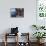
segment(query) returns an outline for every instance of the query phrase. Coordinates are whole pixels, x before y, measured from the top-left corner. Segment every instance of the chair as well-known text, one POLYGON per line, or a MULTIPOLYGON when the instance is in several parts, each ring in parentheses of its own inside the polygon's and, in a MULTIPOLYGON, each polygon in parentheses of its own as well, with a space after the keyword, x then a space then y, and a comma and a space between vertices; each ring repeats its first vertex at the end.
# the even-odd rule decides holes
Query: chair
MULTIPOLYGON (((5 33, 5 46, 7 46, 8 42, 7 43, 7 38, 14 37, 12 36, 17 36, 17 43, 16 41, 17 44, 16 46, 18 46, 18 32, 18 27, 14 28, 11 28, 11 33, 5 33)), ((16 38, 14 39, 16 40, 16 38)))
POLYGON ((21 33, 22 40, 25 39, 27 40, 25 41, 19 42, 19 46, 30 46, 29 37, 29 33, 21 33))

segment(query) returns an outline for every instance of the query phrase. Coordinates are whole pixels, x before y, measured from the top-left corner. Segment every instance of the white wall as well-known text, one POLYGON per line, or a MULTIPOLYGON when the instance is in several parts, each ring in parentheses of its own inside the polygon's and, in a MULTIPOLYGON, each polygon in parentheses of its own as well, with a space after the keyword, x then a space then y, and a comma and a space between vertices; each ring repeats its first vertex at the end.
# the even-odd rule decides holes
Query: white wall
POLYGON ((32 24, 36 24, 36 0, 0 0, 0 34, 4 33, 6 30, 8 33, 7 29, 9 28, 18 26, 19 27, 19 31, 22 32, 30 32, 31 35, 32 31, 30 27, 32 24), (10 8, 24 8, 24 18, 11 18, 10 15, 10 8))

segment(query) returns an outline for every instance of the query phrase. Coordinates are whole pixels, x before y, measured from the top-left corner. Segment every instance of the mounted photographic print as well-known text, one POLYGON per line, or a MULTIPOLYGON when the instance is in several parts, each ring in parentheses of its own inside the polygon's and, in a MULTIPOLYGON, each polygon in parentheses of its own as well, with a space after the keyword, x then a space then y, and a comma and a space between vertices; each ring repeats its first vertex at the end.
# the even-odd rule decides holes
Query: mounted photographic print
POLYGON ((36 24, 38 25, 40 25, 43 26, 41 25, 45 26, 46 24, 46 0, 37 0, 36 8, 37 12, 36 17, 36 24))
POLYGON ((10 11, 11 17, 24 17, 24 8, 11 8, 10 11))

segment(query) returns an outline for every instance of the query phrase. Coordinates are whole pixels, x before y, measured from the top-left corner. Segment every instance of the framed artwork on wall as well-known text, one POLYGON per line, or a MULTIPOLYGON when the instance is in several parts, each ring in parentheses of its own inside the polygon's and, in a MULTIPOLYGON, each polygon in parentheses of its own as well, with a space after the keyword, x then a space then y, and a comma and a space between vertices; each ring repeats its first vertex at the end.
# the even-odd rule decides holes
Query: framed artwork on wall
POLYGON ((36 5, 37 9, 36 20, 36 24, 39 25, 44 25, 42 26, 46 25, 46 0, 37 0, 37 5, 36 3, 37 7, 36 5))
POLYGON ((12 8, 11 7, 10 12, 11 17, 24 17, 24 8, 12 8))

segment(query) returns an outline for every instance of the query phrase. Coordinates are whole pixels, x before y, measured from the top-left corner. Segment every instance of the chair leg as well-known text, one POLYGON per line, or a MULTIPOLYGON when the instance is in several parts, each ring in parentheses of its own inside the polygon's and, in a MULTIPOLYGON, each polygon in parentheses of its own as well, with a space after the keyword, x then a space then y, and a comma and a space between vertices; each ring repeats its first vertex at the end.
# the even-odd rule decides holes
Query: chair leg
POLYGON ((5 46, 7 46, 7 34, 5 34, 5 40, 4 43, 5 41, 5 46))
POLYGON ((5 46, 7 46, 7 42, 5 40, 5 46))

